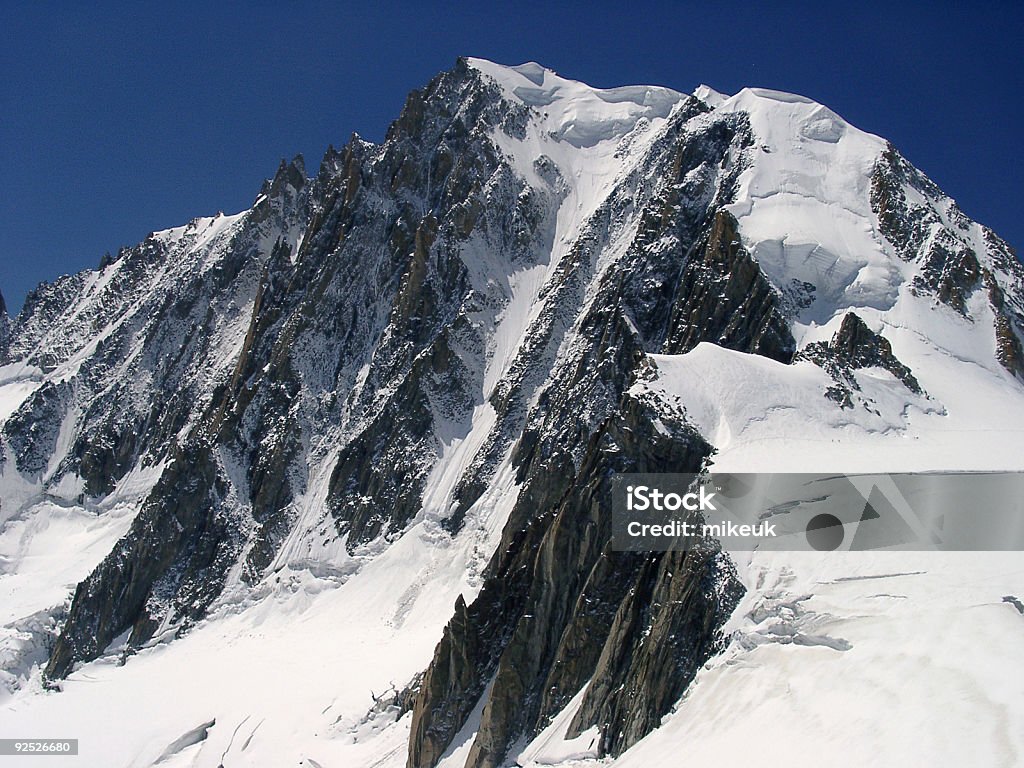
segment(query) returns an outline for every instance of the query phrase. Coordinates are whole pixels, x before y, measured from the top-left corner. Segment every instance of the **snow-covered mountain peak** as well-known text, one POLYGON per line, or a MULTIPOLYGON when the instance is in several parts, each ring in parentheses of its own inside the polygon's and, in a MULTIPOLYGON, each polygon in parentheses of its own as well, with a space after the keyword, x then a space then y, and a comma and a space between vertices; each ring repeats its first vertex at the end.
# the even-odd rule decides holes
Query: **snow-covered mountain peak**
MULTIPOLYGON (((848 146, 844 144, 845 151, 869 156, 872 162, 887 145, 883 139, 858 129, 827 107, 805 96, 771 89, 748 87, 729 97, 713 91, 702 85, 699 90, 710 105, 720 112, 743 112, 749 114, 754 130, 772 151, 771 142, 798 143, 819 142, 823 144, 839 144, 849 138, 848 146)), ((817 150, 814 155, 822 159, 825 149, 809 144, 809 151, 817 150)), ((807 170, 801 162, 796 170, 807 170)))
MULTIPOLYGON (((889 682, 896 664, 879 638, 903 631, 927 658, 947 641, 941 620, 969 620, 978 637, 1005 637, 1017 615, 997 601, 1021 589, 962 569, 962 606, 952 610, 944 587, 960 578, 935 562, 910 574, 930 588, 901 597, 908 609, 897 623, 859 580, 904 575, 880 560, 834 561, 824 582, 816 564, 778 559, 731 563, 709 551, 633 554, 611 548, 611 477, 620 472, 861 471, 1020 468, 1024 430, 1024 273, 1006 243, 968 217, 892 147, 805 97, 749 87, 729 97, 703 85, 691 97, 659 87, 590 88, 531 62, 513 68, 465 58, 414 93, 380 145, 354 137, 307 178, 301 157, 282 163, 246 212, 203 218, 157 233, 92 269, 37 288, 8 332, 0 318, 0 542, 0 709, 11 732, 53 734, 70 722, 84 735, 123 722, 117 740, 82 740, 95 765, 376 765, 382 768, 484 768, 497 765, 652 765, 650 743, 694 745, 692 723, 720 725, 782 679, 830 679, 825 663, 849 680, 889 682), (917 631, 920 615, 935 617, 925 643, 917 631), (741 665, 713 662, 724 643, 741 665)), ((795 685, 755 713, 769 723, 788 703, 810 704, 795 685)), ((990 679, 964 652, 966 681, 990 679)), ((853 729, 859 749, 885 739, 853 729)), ((735 765, 738 738, 715 758, 735 765)))
POLYGON ((698 94, 714 109, 704 120, 727 114, 741 115, 749 122, 752 140, 728 210, 735 219, 741 242, 782 297, 798 346, 829 338, 850 308, 875 318, 878 325, 908 327, 954 356, 975 360, 994 371, 1019 372, 1017 346, 1008 330, 1019 312, 1021 269, 1008 246, 985 227, 967 218, 951 200, 881 137, 858 129, 829 108, 803 96, 761 88, 746 88, 720 101, 708 92, 698 94), (939 308, 946 316, 940 332, 932 319, 939 308), (997 351, 993 351, 992 324, 996 324, 997 351))
POLYGON ((879 138, 857 129, 827 108, 803 96, 759 88, 746 88, 717 105, 715 113, 746 113, 757 145, 750 151, 750 165, 743 175, 730 211, 738 220, 745 245, 775 285, 785 291, 794 281, 815 286, 815 301, 807 319, 823 322, 838 308, 850 306, 891 307, 903 277, 876 230, 870 197, 872 172, 887 143, 879 138))
POLYGON ((608 89, 598 89, 577 81, 564 78, 534 62, 513 66, 505 66, 481 59, 469 58, 469 65, 497 82, 507 96, 537 110, 543 117, 548 131, 557 138, 578 147, 587 147, 606 140, 618 138, 632 130, 640 119, 667 118, 673 107, 686 96, 669 88, 657 86, 626 86, 608 89))
POLYGON ((720 106, 729 96, 705 84, 701 84, 693 92, 694 97, 714 108, 720 106))

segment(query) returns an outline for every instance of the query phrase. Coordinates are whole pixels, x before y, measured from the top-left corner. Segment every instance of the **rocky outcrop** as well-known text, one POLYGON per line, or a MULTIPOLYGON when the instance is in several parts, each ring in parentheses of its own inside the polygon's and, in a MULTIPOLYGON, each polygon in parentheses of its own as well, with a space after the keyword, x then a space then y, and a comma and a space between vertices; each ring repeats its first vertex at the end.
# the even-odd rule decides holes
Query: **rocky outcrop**
POLYGON ((723 647, 722 623, 732 613, 744 591, 729 557, 720 551, 716 542, 700 541, 689 549, 646 558, 618 607, 585 696, 565 736, 572 738, 594 726, 601 732, 600 752, 618 756, 657 727, 681 696, 703 664, 723 647))
POLYGON ((967 315, 966 299, 977 286, 981 275, 981 265, 965 233, 969 222, 957 208, 951 206, 948 212, 949 226, 935 208, 943 206, 944 196, 934 184, 904 159, 890 144, 883 154, 872 175, 871 196, 872 207, 878 218, 881 231, 904 260, 920 262, 921 270, 914 280, 914 289, 920 293, 930 294, 962 314, 967 315), (922 202, 909 202, 906 191, 911 189, 922 202))
POLYGON ((942 226, 942 219, 932 205, 908 202, 906 188, 914 189, 925 199, 936 203, 941 197, 941 191, 928 179, 903 158, 893 145, 889 144, 876 165, 871 176, 870 198, 872 209, 878 219, 880 231, 893 246, 900 257, 906 261, 912 261, 919 257, 922 248, 929 238, 934 228, 942 226))
POLYGON ((854 407, 850 394, 861 389, 853 371, 866 368, 877 367, 888 371, 914 394, 923 394, 921 387, 910 369, 896 358, 888 340, 871 330, 855 312, 848 312, 844 316, 840 327, 830 342, 815 342, 802 349, 795 359, 813 362, 825 370, 834 379, 835 385, 827 390, 826 395, 844 408, 854 407))
POLYGON ((874 169, 871 181, 871 202, 882 232, 902 259, 920 264, 920 270, 914 279, 912 289, 918 294, 929 295, 971 320, 969 300, 976 291, 984 289, 995 318, 997 358, 1006 369, 1020 377, 1021 372, 1019 351, 1024 343, 1024 309, 1018 302, 1006 302, 1007 288, 1011 286, 1010 294, 1017 297, 1024 286, 1024 268, 1011 247, 990 230, 974 223, 922 173, 916 169, 890 145, 874 169), (980 254, 990 263, 996 266, 1007 282, 1002 286, 991 269, 982 265, 980 254), (912 203, 908 191, 918 200, 912 203))
POLYGON ((964 246, 948 235, 944 229, 934 236, 924 257, 922 273, 915 278, 914 286, 918 291, 932 294, 940 301, 964 315, 968 314, 967 301, 971 293, 977 288, 981 274, 981 268, 974 250, 964 246))
POLYGON ((71 397, 70 385, 46 383, 34 392, 3 425, 3 435, 14 454, 17 470, 25 476, 38 480, 46 469, 54 452, 71 397))
POLYGON ((221 510, 228 489, 212 450, 204 445, 177 450, 144 509, 137 515, 128 532, 89 577, 77 586, 68 616, 44 672, 50 678, 64 677, 75 662, 96 658, 118 636, 128 631, 128 647, 139 647, 165 627, 181 631, 199 619, 218 592, 225 573, 237 557, 240 538, 237 522, 221 510))
POLYGON ((578 473, 557 460, 534 466, 512 517, 531 519, 522 531, 507 526, 503 542, 487 570, 488 580, 476 601, 467 609, 460 603, 428 669, 414 709, 409 766, 434 766, 485 690, 489 690, 467 766, 501 766, 511 745, 524 735, 535 734, 590 680, 584 704, 572 727, 578 731, 597 724, 602 729, 604 753, 617 754, 646 734, 666 712, 721 640, 717 631, 742 591, 725 557, 710 543, 688 553, 646 555, 613 551, 610 542, 610 482, 617 472, 696 471, 711 449, 691 428, 677 422, 669 435, 654 427, 654 418, 641 403, 626 398, 620 414, 612 418, 592 437, 578 473))
POLYGON ((1024 338, 1024 317, 1009 304, 1004 291, 991 271, 985 269, 983 276, 990 303, 993 309, 996 341, 996 356, 1000 363, 1009 371, 1024 381, 1024 342, 1020 339, 1024 338))
POLYGON ((787 363, 791 361, 795 350, 795 342, 782 311, 780 295, 740 243, 736 220, 727 211, 719 210, 715 214, 711 229, 699 248, 699 257, 688 262, 680 281, 665 350, 669 354, 685 353, 703 340, 723 347, 760 354, 787 363))

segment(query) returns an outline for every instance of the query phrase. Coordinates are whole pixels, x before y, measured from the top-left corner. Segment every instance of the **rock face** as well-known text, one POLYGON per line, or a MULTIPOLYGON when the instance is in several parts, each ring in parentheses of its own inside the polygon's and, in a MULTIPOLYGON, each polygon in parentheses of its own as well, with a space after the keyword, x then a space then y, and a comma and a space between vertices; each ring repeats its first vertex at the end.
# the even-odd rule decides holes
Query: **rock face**
MULTIPOLYGON (((990 270, 982 270, 983 280, 994 315, 994 324, 996 340, 996 357, 1003 366, 1024 382, 1024 319, 1019 302, 1015 304, 1007 300, 1005 291, 1002 289, 990 270)), ((1012 265, 1016 266, 1015 254, 1011 251, 1012 265)))
POLYGON ((1024 374, 1021 364, 1024 333, 1024 306, 1021 302, 1021 289, 1024 285, 1024 268, 1011 247, 988 228, 976 225, 922 173, 912 166, 890 145, 876 165, 871 181, 871 202, 882 232, 902 259, 920 263, 923 267, 912 283, 916 292, 931 296, 968 318, 973 319, 970 299, 980 287, 988 294, 988 309, 992 312, 998 361, 1020 379, 1024 374), (1016 298, 1009 301, 993 274, 993 267, 1006 277, 1016 298), (978 253, 983 253, 991 266, 982 266, 978 253), (980 228, 980 238, 973 232, 980 228))
MULTIPOLYGON (((885 339, 848 307, 834 338, 797 350, 793 319, 814 303, 817 286, 802 279, 774 283, 743 227, 742 189, 755 165, 773 156, 748 113, 659 88, 591 89, 530 64, 515 69, 461 59, 410 97, 380 145, 354 136, 308 175, 302 157, 282 162, 247 211, 152 234, 88 271, 37 287, 9 329, 0 310, 0 353, 28 392, 0 430, 0 480, 20 508, 3 507, 4 521, 44 498, 102 515, 112 499, 135 499, 134 516, 110 551, 74 591, 69 607, 38 618, 52 648, 44 674, 54 681, 93 659, 172 641, 240 595, 255 594, 285 567, 345 578, 421 523, 446 542, 484 527, 484 506, 502 511, 472 595, 460 596, 423 677, 394 698, 401 713, 411 711, 409 768, 433 768, 461 733, 476 731, 466 757, 470 768, 497 768, 579 696, 566 736, 597 729, 599 754, 618 755, 656 727, 723 642, 722 627, 744 592, 732 563, 713 540, 679 552, 639 554, 612 550, 609 502, 612 479, 620 472, 700 472, 716 449, 682 407, 637 393, 664 355, 687 356, 700 344, 715 344, 777 367, 810 359, 835 380, 826 396, 851 407, 861 368, 884 368, 912 394, 923 396, 921 384, 885 339)), ((908 294, 961 322, 993 326, 997 376, 1024 376, 1024 271, 1005 242, 972 222, 890 146, 861 180, 884 241, 878 248, 906 270, 908 294)), ((846 129, 818 125, 795 140, 833 146, 846 129)))
MULTIPOLYGON (((270 563, 294 522, 293 499, 307 490, 309 457, 331 444, 324 428, 341 422, 348 437, 336 460, 325 504, 332 517, 317 524, 333 527, 352 549, 383 534, 395 535, 418 510, 423 481, 438 455, 437 419, 445 418, 458 427, 474 403, 471 384, 481 375, 482 338, 472 315, 488 318, 488 309, 473 291, 458 250, 471 230, 509 261, 525 258, 544 236, 542 212, 552 207, 527 195, 525 185, 503 166, 481 127, 495 122, 493 88, 463 64, 412 96, 379 150, 356 138, 340 153, 329 153, 317 178, 307 184, 300 159, 283 165, 261 192, 252 210, 240 219, 192 294, 167 295, 154 336, 180 329, 184 317, 188 334, 171 360, 197 369, 218 353, 208 333, 195 333, 202 322, 216 324, 216 305, 248 306, 247 317, 236 309, 236 328, 247 326, 228 369, 222 362, 216 382, 183 413, 170 404, 148 414, 113 411, 98 434, 108 436, 99 446, 89 432, 67 461, 84 476, 86 494, 101 493, 118 478, 126 451, 117 436, 129 432, 150 461, 167 461, 167 468, 125 538, 78 592, 47 671, 60 677, 73 661, 94 658, 112 638, 131 628, 129 646, 148 641, 159 628, 182 630, 209 605, 230 567, 241 557, 247 577, 255 580, 270 563), (497 193, 519 201, 512 211, 484 212, 480 197, 497 193), (165 524, 180 529, 173 535, 152 535, 165 524), (513 217, 513 227, 493 216, 513 217), (471 229, 465 211, 478 217, 471 229)), ((167 238, 154 236, 142 250, 121 255, 119 274, 135 261, 159 260, 167 238)), ((165 388, 175 399, 188 393, 180 384, 165 388)), ((140 357, 151 358, 148 347, 159 342, 145 340, 140 357)), ((33 310, 23 323, 29 327, 41 310, 33 310)))
POLYGON ((784 362, 791 362, 795 349, 795 343, 782 311, 780 295, 741 245, 735 219, 726 211, 720 210, 715 215, 713 224, 700 251, 702 257, 687 264, 678 288, 676 304, 665 352, 677 354, 688 351, 701 341, 707 341, 732 349, 759 354, 784 362))
POLYGON ((903 365, 893 354, 890 343, 883 337, 871 331, 856 313, 850 312, 844 316, 840 329, 833 338, 830 346, 836 358, 851 369, 857 369, 877 366, 890 372, 912 392, 921 393, 919 384, 907 366, 903 365))
POLYGON ((889 372, 911 392, 920 395, 923 391, 910 369, 896 358, 887 339, 872 331, 856 313, 850 311, 844 317, 840 328, 829 343, 817 342, 810 344, 800 351, 797 359, 811 361, 823 368, 836 383, 826 391, 826 396, 835 401, 843 408, 853 408, 851 393, 862 389, 853 374, 855 370, 873 367, 881 368, 889 372))
MULTIPOLYGON (((751 347, 783 361, 793 354, 794 342, 778 310, 777 296, 736 240, 734 219, 722 212, 709 216, 683 239, 693 261, 682 259, 669 311, 643 312, 648 298, 617 274, 606 288, 610 295, 595 304, 595 315, 583 319, 586 365, 575 364, 562 372, 542 394, 533 426, 528 426, 514 453, 524 485, 477 601, 449 627, 428 670, 414 709, 409 766, 434 766, 491 683, 467 766, 499 766, 516 740, 536 734, 589 679, 588 693, 572 727, 578 732, 596 724, 602 732, 602 752, 618 755, 654 727, 721 641, 717 631, 743 592, 727 560, 709 542, 705 550, 646 557, 611 551, 610 479, 617 472, 699 471, 712 448, 680 419, 668 436, 652 428, 657 415, 624 394, 643 367, 644 349, 685 351, 707 335, 726 346, 749 352, 751 347), (601 407, 601 421, 581 424, 578 403, 601 407), (582 444, 588 447, 577 457, 572 449, 582 444)), ((668 218, 662 231, 646 232, 633 246, 639 256, 648 242, 664 242, 663 231, 679 233, 679 222, 668 218)), ((648 252, 647 269, 658 263, 658 254, 648 252)), ((669 265, 680 260, 669 251, 669 265)))
POLYGON ((643 405, 625 398, 621 414, 608 420, 590 441, 577 473, 557 460, 532 468, 513 517, 530 517, 524 529, 511 536, 511 527, 487 570, 487 580, 478 598, 468 610, 460 602, 426 673, 414 707, 409 766, 434 766, 483 694, 486 700, 467 766, 502 766, 509 747, 523 736, 535 734, 589 681, 583 704, 572 723, 570 737, 596 724, 602 732, 602 752, 617 755, 651 730, 674 703, 699 668, 721 644, 720 627, 743 591, 727 558, 711 541, 691 551, 644 555, 611 550, 610 481, 616 472, 696 471, 711 448, 691 430, 678 423, 669 435, 654 430, 643 405))
POLYGON ((129 647, 139 645, 167 625, 183 632, 198 619, 219 591, 227 568, 238 556, 241 532, 232 529, 232 522, 221 510, 221 502, 227 489, 207 448, 178 451, 157 484, 147 506, 141 511, 129 535, 76 590, 72 605, 77 614, 69 617, 51 655, 47 669, 56 677, 76 660, 97 657, 119 633, 130 629, 129 647))
POLYGON ((47 383, 34 392, 31 396, 3 425, 3 434, 14 455, 17 469, 23 475, 30 477, 39 477, 46 468, 51 456, 56 448, 61 424, 67 408, 69 389, 66 385, 47 383))

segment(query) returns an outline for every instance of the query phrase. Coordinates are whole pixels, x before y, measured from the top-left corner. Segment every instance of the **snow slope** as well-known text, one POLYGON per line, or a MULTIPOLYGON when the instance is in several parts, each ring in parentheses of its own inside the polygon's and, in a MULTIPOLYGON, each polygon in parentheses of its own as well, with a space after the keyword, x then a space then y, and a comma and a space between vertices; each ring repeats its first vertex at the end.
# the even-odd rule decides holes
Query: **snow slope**
POLYGON ((485 60, 470 58, 470 65, 495 80, 510 97, 535 109, 543 115, 541 125, 550 138, 577 148, 586 148, 620 137, 633 130, 641 119, 650 120, 667 117, 675 105, 684 98, 683 94, 664 87, 650 86, 628 86, 609 89, 597 89, 576 81, 566 79, 533 62, 507 68, 485 60))
POLYGON ((827 319, 833 310, 848 306, 887 308, 893 304, 902 275, 898 266, 885 249, 877 233, 868 193, 872 170, 886 142, 851 126, 826 107, 801 97, 764 89, 747 88, 721 103, 715 111, 747 113, 760 144, 755 150, 756 159, 742 177, 737 201, 729 207, 739 222, 745 245, 776 285, 783 287, 795 280, 809 282, 817 286, 817 299, 809 314, 815 320, 827 319))

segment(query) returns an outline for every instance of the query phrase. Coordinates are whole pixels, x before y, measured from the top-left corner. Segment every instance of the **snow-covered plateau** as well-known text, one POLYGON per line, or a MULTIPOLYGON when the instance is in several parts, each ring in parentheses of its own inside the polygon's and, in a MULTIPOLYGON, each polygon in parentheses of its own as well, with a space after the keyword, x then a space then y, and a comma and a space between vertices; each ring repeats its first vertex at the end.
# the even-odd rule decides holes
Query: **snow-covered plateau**
MULTIPOLYGON (((47 756, 46 763, 89 768, 308 766, 315 768, 785 766, 1024 766, 1024 554, 1017 552, 717 552, 628 554, 612 551, 607 482, 618 471, 817 472, 1024 471, 1024 268, 1005 241, 969 217, 891 145, 803 96, 750 87, 730 97, 703 85, 691 95, 652 85, 597 90, 531 63, 513 67, 463 58, 410 97, 382 144, 354 137, 308 174, 301 156, 282 164, 247 210, 157 232, 91 270, 38 286, 0 340, 0 738, 78 738, 78 756, 47 756)), ((0 757, 3 766, 36 765, 36 758, 0 757)))

